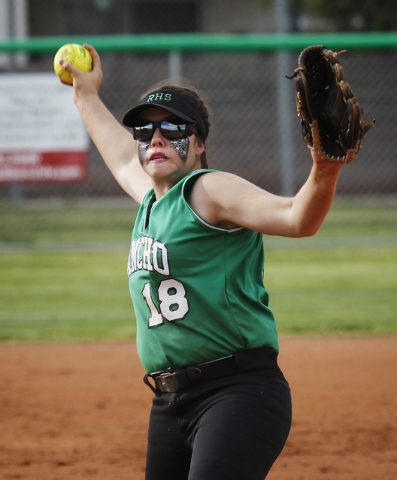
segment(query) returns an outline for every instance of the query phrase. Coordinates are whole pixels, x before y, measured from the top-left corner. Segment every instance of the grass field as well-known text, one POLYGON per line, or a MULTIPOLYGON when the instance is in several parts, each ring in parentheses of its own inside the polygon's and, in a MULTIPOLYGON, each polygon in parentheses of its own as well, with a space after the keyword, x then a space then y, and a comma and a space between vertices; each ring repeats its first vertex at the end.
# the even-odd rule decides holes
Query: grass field
POLYGON ((0 313, 0 340, 62 340, 123 339, 132 338, 135 334, 135 321, 128 289, 126 267, 126 254, 116 252, 108 253, 28 253, 0 255, 1 275, 0 279, 1 301, 2 307, 0 313))
POLYGON ((329 249, 273 250, 268 253, 265 272, 265 284, 270 292, 271 304, 281 333, 303 333, 326 334, 361 333, 382 334, 397 333, 397 248, 350 249, 344 248, 329 249))
MULTIPOLYGON (((13 205, 7 202, 0 202, 0 223, 4 227, 0 229, 0 246, 11 243, 22 243, 27 247, 46 242, 107 242, 128 241, 136 213, 135 204, 127 200, 120 203, 107 200, 82 202, 65 201, 61 203, 57 202, 24 202, 19 205, 13 205)), ((358 199, 346 201, 342 199, 336 201, 316 237, 397 237, 397 199, 358 199)))
MULTIPOLYGON (((20 253, 0 256, 1 282, 0 340, 5 341, 30 340, 36 341, 51 340, 132 339, 135 334, 135 322, 127 285, 126 264, 126 254, 118 252, 72 253, 20 253)), ((268 252, 265 273, 265 284, 270 293, 271 305, 277 320, 280 333, 307 333, 311 334, 348 333, 369 333, 380 334, 397 333, 397 277, 396 273, 397 249, 388 248, 376 249, 341 249, 312 250, 272 250, 268 252)))
MULTIPOLYGON (((1 230, 0 281, 0 341, 48 341, 114 339, 132 339, 135 335, 135 320, 128 290, 126 268, 130 231, 135 215, 134 209, 86 208, 69 206, 63 209, 0 209, 0 219, 6 227, 1 230)), ((305 248, 305 239, 291 240, 291 244, 279 243, 277 238, 265 238, 266 253, 265 284, 270 294, 270 305, 275 314, 280 334, 397 334, 397 221, 397 206, 378 204, 358 207, 350 204, 334 207, 317 236, 310 240, 317 241, 320 248, 305 248), (366 248, 349 248, 349 240, 353 239, 360 244, 361 239, 368 239, 375 244, 366 248), (323 248, 322 239, 332 244, 337 239, 345 239, 347 243, 337 248, 323 248), (376 247, 376 240, 389 240, 389 246, 376 247), (303 248, 288 248, 298 244, 303 248)))
POLYGON ((137 212, 133 203, 129 209, 130 203, 122 203, 122 207, 116 206, 112 207, 110 202, 103 201, 96 204, 77 204, 70 202, 59 204, 49 202, 50 208, 46 208, 40 203, 23 203, 20 207, 0 203, 0 222, 7 227, 0 229, 0 242, 32 244, 46 242, 69 242, 96 241, 100 242, 113 241, 127 241, 137 212))

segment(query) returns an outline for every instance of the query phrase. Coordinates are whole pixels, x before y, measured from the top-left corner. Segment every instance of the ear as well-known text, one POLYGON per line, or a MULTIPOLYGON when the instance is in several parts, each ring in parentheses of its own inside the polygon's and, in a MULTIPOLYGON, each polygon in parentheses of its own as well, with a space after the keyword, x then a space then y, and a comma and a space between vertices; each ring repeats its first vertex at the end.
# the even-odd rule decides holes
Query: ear
POLYGON ((195 152, 196 156, 201 156, 201 155, 205 150, 205 146, 203 142, 200 137, 196 136, 195 137, 195 152))

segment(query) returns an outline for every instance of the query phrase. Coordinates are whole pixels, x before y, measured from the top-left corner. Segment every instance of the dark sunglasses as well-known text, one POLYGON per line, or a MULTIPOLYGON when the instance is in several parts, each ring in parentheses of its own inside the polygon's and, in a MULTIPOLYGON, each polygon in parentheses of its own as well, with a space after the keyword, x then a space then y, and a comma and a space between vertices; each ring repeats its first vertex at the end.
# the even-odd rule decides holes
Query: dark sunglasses
POLYGON ((159 129, 161 134, 165 139, 171 140, 185 138, 193 134, 199 134, 198 126, 196 124, 187 122, 181 123, 172 122, 163 120, 164 121, 150 122, 140 125, 132 126, 134 140, 141 141, 150 141, 157 127, 159 129))

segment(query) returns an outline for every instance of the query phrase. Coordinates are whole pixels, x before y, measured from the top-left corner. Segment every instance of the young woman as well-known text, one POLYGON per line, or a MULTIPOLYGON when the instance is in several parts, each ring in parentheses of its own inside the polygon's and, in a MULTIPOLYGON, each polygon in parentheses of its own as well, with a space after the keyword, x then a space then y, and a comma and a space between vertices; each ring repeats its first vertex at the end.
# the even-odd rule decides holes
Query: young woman
POLYGON ((112 173, 123 189, 141 205, 134 227, 128 263, 129 284, 137 320, 137 345, 141 361, 147 373, 145 381, 155 394, 150 420, 146 473, 146 480, 263 480, 285 444, 291 426, 291 403, 289 386, 277 364, 278 344, 274 317, 268 306, 268 295, 263 284, 264 256, 262 234, 292 237, 310 236, 316 233, 331 206, 341 165, 321 162, 313 151, 313 167, 307 180, 295 198, 285 198, 273 195, 234 175, 207 169, 206 142, 210 129, 207 107, 193 89, 163 84, 153 88, 124 117, 123 124, 132 129, 132 134, 118 123, 99 98, 98 91, 102 78, 100 59, 94 48, 86 45, 93 57, 94 69, 88 73, 82 73, 66 62, 62 66, 73 75, 75 102, 90 135, 112 173))

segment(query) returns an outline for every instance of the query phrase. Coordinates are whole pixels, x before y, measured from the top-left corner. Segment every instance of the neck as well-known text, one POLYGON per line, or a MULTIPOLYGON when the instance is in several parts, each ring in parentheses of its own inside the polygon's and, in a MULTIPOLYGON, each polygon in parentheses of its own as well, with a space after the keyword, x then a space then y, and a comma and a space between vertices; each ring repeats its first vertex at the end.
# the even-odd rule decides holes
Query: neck
POLYGON ((169 185, 168 183, 164 182, 154 182, 152 179, 152 185, 154 190, 156 201, 163 197, 174 185, 169 185))
POLYGON ((155 194, 156 200, 158 200, 162 197, 181 180, 190 172, 187 173, 170 178, 152 178, 152 184, 155 194))
POLYGON ((154 190, 156 199, 157 201, 161 198, 172 188, 181 180, 187 175, 193 171, 201 168, 201 164, 197 164, 193 169, 189 171, 189 170, 181 172, 175 172, 172 176, 168 177, 151 177, 152 186, 154 190))

